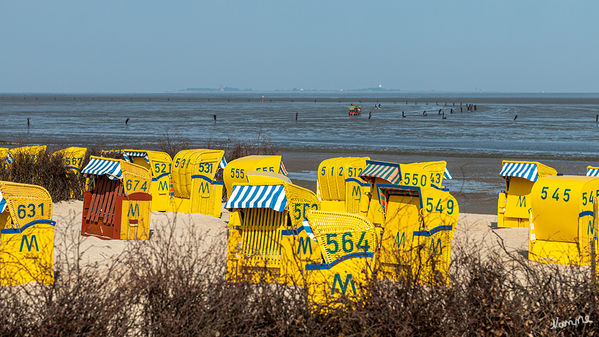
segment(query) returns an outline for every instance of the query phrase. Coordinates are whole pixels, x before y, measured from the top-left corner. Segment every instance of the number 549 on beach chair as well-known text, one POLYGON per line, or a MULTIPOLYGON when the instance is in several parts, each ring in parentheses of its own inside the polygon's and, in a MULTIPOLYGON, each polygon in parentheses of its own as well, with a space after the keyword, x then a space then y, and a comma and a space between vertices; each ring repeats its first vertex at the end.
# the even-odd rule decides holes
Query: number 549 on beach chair
POLYGON ((55 223, 52 219, 52 201, 48 192, 40 186, 21 184, 10 182, 0 182, 0 285, 15 285, 30 282, 37 282, 51 285, 54 281, 54 233, 55 223))
POLYGON ((124 240, 149 239, 151 204, 152 197, 149 193, 151 185, 150 170, 123 160, 98 157, 92 156, 87 166, 81 172, 91 177, 90 185, 91 191, 86 191, 84 196, 81 234, 87 236, 94 236, 104 239, 119 239, 124 240))

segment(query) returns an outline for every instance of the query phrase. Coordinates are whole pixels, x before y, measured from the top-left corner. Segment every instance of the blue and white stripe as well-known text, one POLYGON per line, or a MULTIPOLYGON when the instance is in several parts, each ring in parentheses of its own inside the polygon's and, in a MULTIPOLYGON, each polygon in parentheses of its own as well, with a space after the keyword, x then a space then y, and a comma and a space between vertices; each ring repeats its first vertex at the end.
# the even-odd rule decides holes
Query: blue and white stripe
POLYGON ((225 169, 225 168, 227 164, 226 158, 223 155, 221 162, 220 161, 219 166, 221 169, 225 169))
POLYGON ((3 197, 1 191, 0 192, 0 213, 1 213, 5 210, 7 205, 6 201, 3 197))
POLYGON ((8 164, 12 164, 14 160, 11 154, 9 153, 7 153, 6 161, 8 164))
POLYGON ((311 240, 316 241, 315 235, 314 234, 308 221, 309 220, 303 220, 302 225, 303 229, 304 229, 311 240))
POLYGON ((123 158, 127 161, 133 163, 133 157, 144 157, 146 163, 150 164, 149 158, 147 153, 145 152, 140 152, 126 151, 124 152, 123 153, 123 158))
POLYGON ((121 166, 120 162, 96 158, 92 158, 90 161, 82 171, 83 174, 100 175, 107 175, 109 179, 114 180, 122 179, 122 173, 121 166))
POLYGON ((595 177, 599 177, 599 168, 589 168, 587 171, 586 176, 595 177))
POLYGON ((453 178, 453 177, 450 172, 446 167, 444 173, 444 178, 450 180, 454 179, 453 178))
POLYGON ((518 177, 526 179, 533 182, 538 180, 538 172, 537 165, 533 163, 504 162, 499 176, 508 177, 518 177))
POLYGON ((242 185, 234 185, 232 193, 225 206, 229 210, 233 209, 256 208, 269 208, 279 212, 283 212, 287 206, 287 200, 284 185, 278 185, 254 186, 242 185))

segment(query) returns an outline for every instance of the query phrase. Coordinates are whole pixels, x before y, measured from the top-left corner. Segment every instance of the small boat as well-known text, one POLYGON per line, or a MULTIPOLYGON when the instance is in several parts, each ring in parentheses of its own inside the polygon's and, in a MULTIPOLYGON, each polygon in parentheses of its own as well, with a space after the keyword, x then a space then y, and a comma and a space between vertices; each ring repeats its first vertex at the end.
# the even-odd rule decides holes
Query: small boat
POLYGON ((357 116, 361 114, 361 108, 360 106, 356 106, 353 104, 352 103, 349 107, 348 112, 349 116, 357 116))

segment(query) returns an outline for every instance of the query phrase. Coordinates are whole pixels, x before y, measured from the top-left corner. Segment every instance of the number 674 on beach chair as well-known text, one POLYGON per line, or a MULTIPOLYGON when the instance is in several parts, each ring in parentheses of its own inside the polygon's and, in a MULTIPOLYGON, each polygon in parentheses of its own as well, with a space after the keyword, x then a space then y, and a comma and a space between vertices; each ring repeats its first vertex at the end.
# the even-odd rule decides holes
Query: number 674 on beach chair
POLYGON ((85 236, 94 236, 104 239, 117 239, 124 240, 149 239, 151 203, 152 197, 149 193, 151 181, 151 175, 149 170, 123 160, 98 157, 92 156, 87 166, 81 171, 90 177, 90 191, 86 191, 84 196, 81 233, 85 236))
POLYGON ((38 282, 44 284, 52 284, 54 280, 54 233, 55 223, 52 219, 52 201, 48 192, 40 186, 21 184, 10 182, 0 182, 0 286, 15 285, 30 282, 38 282))

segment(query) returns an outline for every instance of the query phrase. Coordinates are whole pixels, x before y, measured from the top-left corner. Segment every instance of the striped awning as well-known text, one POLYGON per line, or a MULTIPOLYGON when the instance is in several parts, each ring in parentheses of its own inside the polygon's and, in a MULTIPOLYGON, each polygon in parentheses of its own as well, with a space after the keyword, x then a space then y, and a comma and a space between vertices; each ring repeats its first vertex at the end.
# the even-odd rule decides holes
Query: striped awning
POLYGON ((421 209, 422 207, 422 203, 421 192, 420 187, 412 186, 405 186, 389 184, 380 184, 377 188, 378 195, 379 197, 379 201, 384 210, 386 210, 387 202, 390 196, 398 195, 399 196, 404 196, 415 197, 419 198, 420 204, 421 209))
POLYGON ((1 213, 5 210, 7 205, 6 201, 3 197, 1 191, 0 192, 0 213, 1 213))
POLYGON ((92 158, 90 161, 82 171, 83 174, 100 175, 107 175, 109 179, 113 180, 122 179, 122 173, 121 166, 120 162, 116 161, 102 159, 96 158, 92 158))
POLYGON ((250 185, 234 185, 232 193, 225 206, 229 210, 235 209, 252 208, 269 208, 279 212, 283 212, 287 206, 287 199, 284 186, 280 185, 248 186, 250 185))
POLYGON ((587 171, 586 176, 597 177, 599 177, 599 168, 593 168, 589 167, 587 171))
POLYGON ((133 157, 142 157, 145 159, 146 163, 150 164, 149 158, 147 153, 142 151, 126 151, 124 152, 123 153, 123 158, 127 161, 133 163, 133 157))
POLYGON ((282 174, 286 176, 288 176, 288 173, 283 163, 284 162, 281 162, 280 167, 280 174, 282 174))
POLYGON ((220 161, 219 166, 221 169, 225 169, 225 168, 227 164, 226 158, 223 155, 221 162, 220 161))
POLYGON ((444 177, 445 179, 452 180, 453 178, 453 177, 447 168, 445 168, 444 177))
POLYGON ((400 167, 398 163, 394 163, 368 160, 365 168, 361 174, 360 177, 367 181, 371 180, 375 178, 380 178, 386 180, 392 184, 398 184, 401 180, 401 176, 400 167))
POLYGON ((505 162, 504 162, 502 168, 500 172, 500 176, 507 177, 518 177, 526 179, 533 182, 539 179, 537 165, 534 163, 505 162))

